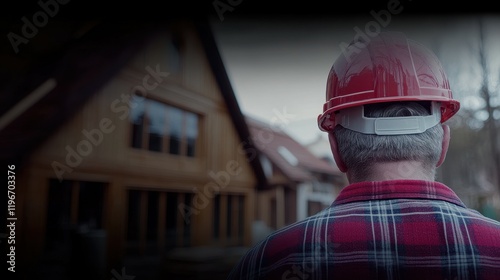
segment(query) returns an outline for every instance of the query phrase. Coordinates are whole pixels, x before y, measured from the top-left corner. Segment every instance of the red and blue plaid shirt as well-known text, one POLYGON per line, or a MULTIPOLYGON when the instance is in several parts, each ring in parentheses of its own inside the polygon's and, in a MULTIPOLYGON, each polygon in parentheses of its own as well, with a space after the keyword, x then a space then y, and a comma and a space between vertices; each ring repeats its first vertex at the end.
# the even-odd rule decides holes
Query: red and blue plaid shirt
POLYGON ((415 180, 396 180, 380 182, 365 182, 352 184, 344 188, 331 206, 315 215, 274 232, 248 252, 233 269, 227 280, 264 279, 312 280, 317 279, 458 279, 500 279, 500 222, 488 218, 474 210, 468 209, 452 190, 441 183, 415 180))

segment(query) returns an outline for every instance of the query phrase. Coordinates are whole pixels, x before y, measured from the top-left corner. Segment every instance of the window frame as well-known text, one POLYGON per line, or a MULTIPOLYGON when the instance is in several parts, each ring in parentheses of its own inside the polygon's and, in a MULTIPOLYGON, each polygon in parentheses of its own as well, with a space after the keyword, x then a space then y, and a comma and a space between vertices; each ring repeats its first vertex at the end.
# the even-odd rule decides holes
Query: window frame
POLYGON ((186 222, 184 218, 185 213, 181 213, 178 208, 179 203, 183 203, 188 207, 192 207, 194 194, 187 191, 181 191, 166 189, 155 189, 136 187, 127 187, 126 192, 126 207, 125 205, 126 219, 124 239, 127 255, 137 255, 163 253, 175 247, 190 247, 192 244, 193 233, 191 224, 186 222), (136 193, 138 201, 138 207, 139 211, 138 216, 135 220, 131 220, 130 210, 131 194, 136 193), (157 195, 157 201, 158 207, 153 210, 150 206, 152 195, 157 195), (173 222, 174 240, 166 240, 170 230, 173 222), (153 217, 157 220, 154 221, 155 228, 150 228, 149 221, 153 217), (169 199, 175 200, 174 206, 170 206, 169 199), (168 213, 171 207, 175 208, 173 212, 168 213), (134 222, 134 228, 131 228, 131 222, 134 222), (135 240, 131 238, 130 234, 134 235, 135 240), (157 212, 155 213, 150 213, 152 210, 157 212), (130 232, 135 229, 138 232, 130 232))
POLYGON ((131 149, 151 152, 157 154, 161 154, 173 156, 178 156, 186 158, 199 158, 201 153, 201 145, 203 114, 162 100, 153 96, 146 96, 147 94, 137 90, 133 95, 143 99, 144 105, 144 117, 141 126, 142 128, 140 140, 140 145, 137 147, 134 146, 135 131, 132 116, 133 107, 130 108, 131 111, 128 120, 128 126, 129 130, 128 137, 128 145, 131 149), (148 109, 150 106, 149 102, 157 102, 162 105, 166 106, 164 113, 165 123, 165 135, 162 136, 161 145, 161 151, 151 150, 150 147, 150 130, 148 109), (169 119, 168 117, 169 107, 177 109, 181 111, 182 117, 180 147, 179 146, 180 153, 170 153, 170 140, 169 119), (194 154, 189 156, 189 144, 188 129, 186 126, 190 114, 196 116, 196 134, 194 146, 194 154))

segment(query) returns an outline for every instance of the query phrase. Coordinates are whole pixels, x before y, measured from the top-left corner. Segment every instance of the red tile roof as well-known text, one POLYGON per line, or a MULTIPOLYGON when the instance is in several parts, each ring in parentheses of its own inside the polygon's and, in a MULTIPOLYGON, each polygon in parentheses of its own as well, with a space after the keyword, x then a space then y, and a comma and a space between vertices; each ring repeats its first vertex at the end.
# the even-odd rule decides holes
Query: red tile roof
POLYGON ((246 116, 247 123, 255 145, 259 149, 261 153, 268 157, 290 180, 297 181, 306 181, 312 179, 311 172, 314 172, 341 176, 342 174, 337 167, 316 156, 304 146, 294 139, 281 129, 251 117, 246 116), (293 162, 289 162, 279 151, 281 146, 289 150, 298 161, 297 165, 293 165, 293 162))

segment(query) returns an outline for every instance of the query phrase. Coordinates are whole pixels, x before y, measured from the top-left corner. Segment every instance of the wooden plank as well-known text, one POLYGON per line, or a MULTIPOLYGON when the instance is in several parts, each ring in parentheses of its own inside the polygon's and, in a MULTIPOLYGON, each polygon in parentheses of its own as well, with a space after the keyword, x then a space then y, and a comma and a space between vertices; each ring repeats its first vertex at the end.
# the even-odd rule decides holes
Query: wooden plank
MULTIPOLYGON (((27 261, 32 261, 41 256, 44 248, 44 242, 46 239, 46 231, 48 216, 47 212, 49 201, 47 200, 50 185, 48 180, 40 173, 38 169, 34 168, 27 172, 20 172, 28 177, 27 181, 28 185, 26 189, 26 210, 26 215, 23 221, 25 226, 26 232, 24 233, 24 242, 18 242, 16 239, 16 245, 23 254, 18 254, 27 261)), ((19 234, 23 234, 22 232, 16 232, 19 234)))
POLYGON ((277 224, 276 225, 277 229, 282 228, 285 224, 285 202, 284 187, 281 185, 276 188, 276 210, 275 208, 276 214, 276 220, 277 224))
POLYGON ((121 179, 116 178, 115 180, 111 180, 106 186, 106 194, 104 199, 105 203, 103 211, 103 227, 107 232, 107 254, 108 264, 112 266, 119 264, 125 251, 127 227, 127 221, 128 223, 127 214, 128 204, 127 193, 123 186, 121 179))

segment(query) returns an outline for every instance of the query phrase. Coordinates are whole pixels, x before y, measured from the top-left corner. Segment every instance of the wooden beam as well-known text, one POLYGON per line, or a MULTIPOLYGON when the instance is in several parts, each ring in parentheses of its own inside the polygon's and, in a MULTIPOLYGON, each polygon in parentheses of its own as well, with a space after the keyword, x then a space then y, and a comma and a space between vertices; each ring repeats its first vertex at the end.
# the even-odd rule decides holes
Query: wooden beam
POLYGON ((285 206, 284 187, 281 185, 276 188, 276 209, 273 209, 276 211, 277 229, 282 228, 285 224, 285 206))

